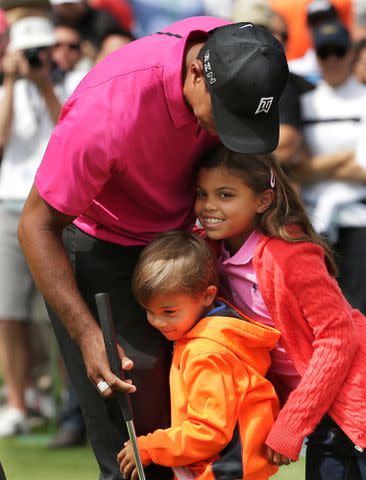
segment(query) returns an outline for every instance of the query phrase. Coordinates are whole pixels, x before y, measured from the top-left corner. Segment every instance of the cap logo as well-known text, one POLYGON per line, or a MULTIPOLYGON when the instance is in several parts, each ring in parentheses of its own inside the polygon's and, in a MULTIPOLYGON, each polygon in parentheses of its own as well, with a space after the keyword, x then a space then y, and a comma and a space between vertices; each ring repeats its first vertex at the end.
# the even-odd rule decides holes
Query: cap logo
POLYGON ((336 26, 332 25, 325 25, 321 28, 321 32, 326 35, 327 34, 331 35, 332 34, 336 33, 338 30, 336 26))
POLYGON ((210 59, 210 52, 208 49, 205 53, 204 58, 204 60, 203 64, 205 73, 210 85, 214 84, 216 82, 216 78, 214 77, 214 73, 213 73, 211 64, 210 59))
POLYGON ((249 27, 253 27, 253 25, 249 23, 250 24, 243 25, 238 28, 240 29, 246 28, 249 27))
POLYGON ((270 109, 273 102, 274 97, 262 97, 255 112, 255 114, 262 113, 260 112, 268 113, 270 109))

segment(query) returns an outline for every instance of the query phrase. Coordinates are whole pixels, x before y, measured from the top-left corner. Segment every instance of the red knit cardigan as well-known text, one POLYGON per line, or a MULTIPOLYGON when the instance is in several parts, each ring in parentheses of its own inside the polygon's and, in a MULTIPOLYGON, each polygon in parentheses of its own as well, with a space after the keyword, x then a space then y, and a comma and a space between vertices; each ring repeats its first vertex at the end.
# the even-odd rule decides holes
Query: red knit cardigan
POLYGON ((320 247, 308 242, 290 243, 283 240, 264 236, 255 250, 253 261, 257 276, 259 289, 276 327, 281 331, 287 351, 302 379, 298 386, 290 395, 287 402, 280 413, 265 443, 274 450, 294 460, 297 459, 305 436, 312 432, 323 416, 327 412, 358 447, 366 448, 366 319, 358 310, 352 309, 341 292, 335 279, 328 274, 323 251, 320 247))

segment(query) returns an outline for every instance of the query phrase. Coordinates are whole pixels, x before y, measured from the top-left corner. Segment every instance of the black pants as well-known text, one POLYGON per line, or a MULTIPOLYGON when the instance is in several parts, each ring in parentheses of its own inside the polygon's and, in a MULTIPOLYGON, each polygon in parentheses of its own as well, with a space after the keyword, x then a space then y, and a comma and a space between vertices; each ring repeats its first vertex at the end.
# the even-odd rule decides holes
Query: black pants
POLYGON ((354 445, 348 437, 327 414, 308 438, 307 442, 306 465, 306 480, 366 480, 366 452, 360 452, 354 448, 354 445))
MULTIPOLYGON (((147 322, 145 313, 134 300, 130 289, 132 273, 141 250, 141 247, 122 247, 111 243, 98 240, 82 232, 73 225, 64 230, 64 242, 74 269, 77 282, 83 297, 97 320, 98 318, 94 295, 99 292, 110 292, 117 339, 135 366, 129 376, 137 387, 137 392, 131 395, 131 400, 137 434, 145 434, 158 428, 170 426, 170 410, 168 377, 171 358, 171 344, 147 322)), ((86 425, 87 434, 100 468, 100 480, 121 480, 122 476, 119 471, 116 457, 128 437, 123 418, 115 400, 104 400, 87 376, 81 353, 77 344, 72 341, 63 325, 48 306, 50 318, 67 368, 78 397, 86 425)), ((171 470, 153 465, 145 470, 148 480, 161 480, 173 478, 171 470)))
POLYGON ((343 293, 352 307, 359 309, 364 314, 366 314, 366 227, 349 228, 340 228, 339 233, 339 238, 338 242, 335 246, 336 253, 338 258, 339 272, 338 283, 343 293))

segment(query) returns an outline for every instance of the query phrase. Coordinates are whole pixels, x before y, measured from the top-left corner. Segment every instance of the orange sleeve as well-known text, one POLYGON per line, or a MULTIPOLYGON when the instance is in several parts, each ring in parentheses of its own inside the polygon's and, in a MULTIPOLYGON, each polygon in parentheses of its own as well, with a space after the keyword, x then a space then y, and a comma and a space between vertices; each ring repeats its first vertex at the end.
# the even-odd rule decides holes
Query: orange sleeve
POLYGON ((181 466, 209 458, 221 451, 231 440, 237 419, 237 394, 233 378, 232 361, 224 356, 216 354, 201 354, 194 357, 187 362, 183 377, 188 390, 187 413, 187 418, 181 425, 162 430, 157 430, 150 434, 138 438, 139 447, 143 463, 153 462, 165 466, 181 466))
MULTIPOLYGON (((310 327, 313 336, 312 349, 303 355, 310 358, 298 386, 290 395, 285 405, 281 410, 265 443, 276 451, 292 459, 297 460, 304 437, 311 433, 330 407, 347 375, 360 340, 352 315, 352 309, 342 294, 335 279, 329 275, 324 259, 324 254, 319 246, 306 242, 291 244, 291 256, 286 252, 286 265, 282 259, 273 275, 281 284, 281 294, 286 301, 289 315, 293 312, 293 321, 291 328, 295 331, 310 327)), ((294 341, 286 339, 286 334, 284 339, 290 344, 294 341)))

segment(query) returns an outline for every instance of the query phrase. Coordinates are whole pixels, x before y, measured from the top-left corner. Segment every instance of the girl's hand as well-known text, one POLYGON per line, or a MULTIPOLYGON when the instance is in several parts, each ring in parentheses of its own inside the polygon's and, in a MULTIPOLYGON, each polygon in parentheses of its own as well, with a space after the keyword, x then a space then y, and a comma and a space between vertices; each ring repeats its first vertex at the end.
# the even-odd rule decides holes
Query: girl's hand
POLYGON ((274 451, 273 449, 267 446, 266 449, 267 458, 270 463, 279 466, 285 465, 289 465, 291 461, 291 459, 279 453, 274 451))
POLYGON ((132 444, 131 441, 127 441, 123 449, 119 453, 117 457, 117 461, 120 467, 120 471, 125 479, 131 478, 131 480, 138 480, 138 475, 135 462, 132 444))

